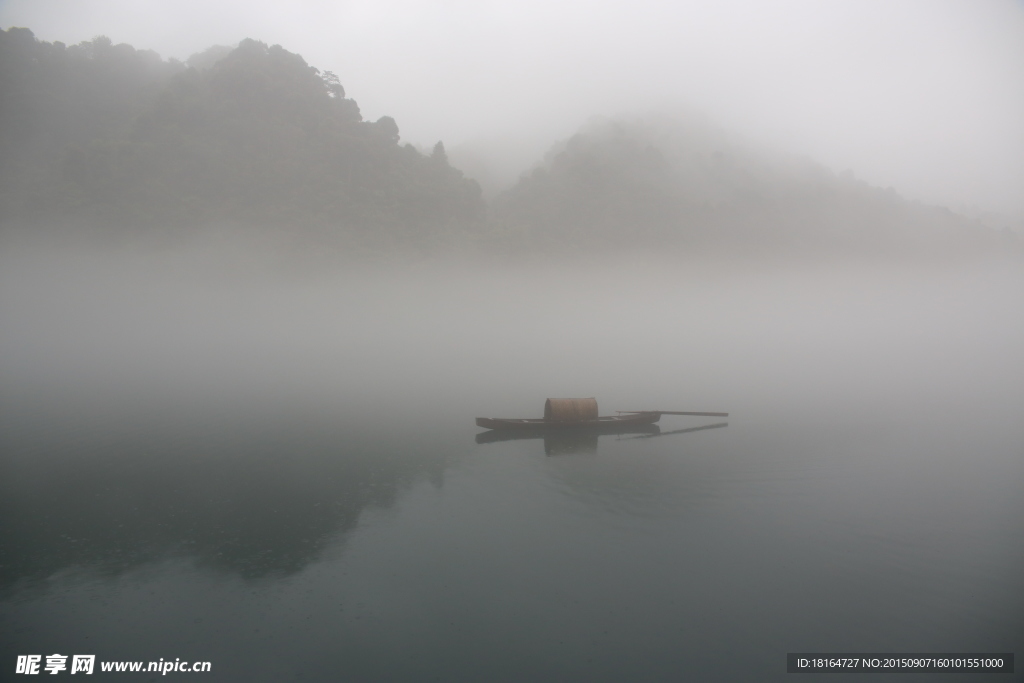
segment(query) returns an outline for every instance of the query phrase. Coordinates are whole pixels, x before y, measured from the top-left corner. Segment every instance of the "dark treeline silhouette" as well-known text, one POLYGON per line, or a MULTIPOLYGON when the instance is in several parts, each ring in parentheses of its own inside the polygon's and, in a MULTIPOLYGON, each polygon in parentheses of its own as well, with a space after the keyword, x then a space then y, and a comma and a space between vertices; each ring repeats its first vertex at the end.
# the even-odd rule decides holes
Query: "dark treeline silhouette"
POLYGON ((347 97, 336 75, 309 66, 299 55, 247 39, 234 49, 212 48, 184 64, 102 38, 72 46, 38 41, 28 29, 0 30, 0 211, 5 222, 37 223, 72 222, 133 227, 199 225, 223 222, 280 227, 320 226, 348 236, 412 242, 478 227, 485 213, 478 186, 449 165, 440 142, 429 156, 399 142, 399 128, 389 116, 374 122, 363 121, 357 104, 347 97))
POLYGON ((0 33, 0 221, 9 226, 93 226, 142 232, 223 224, 253 226, 381 247, 462 243, 519 250, 599 248, 626 245, 822 246, 833 250, 951 248, 1014 241, 945 209, 922 205, 807 161, 756 150, 703 123, 683 118, 595 122, 550 151, 543 163, 486 206, 478 185, 450 165, 440 141, 429 155, 399 141, 399 129, 392 117, 366 122, 334 73, 320 71, 281 47, 244 39, 236 48, 214 47, 181 63, 102 38, 72 46, 38 41, 28 29, 12 28, 0 33))

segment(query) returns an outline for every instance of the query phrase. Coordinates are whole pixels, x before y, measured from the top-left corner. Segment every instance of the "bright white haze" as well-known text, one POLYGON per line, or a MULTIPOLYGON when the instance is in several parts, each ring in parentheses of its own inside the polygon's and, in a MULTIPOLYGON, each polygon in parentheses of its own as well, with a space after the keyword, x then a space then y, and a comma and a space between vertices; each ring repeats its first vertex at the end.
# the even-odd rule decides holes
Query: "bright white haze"
POLYGON ((747 137, 816 159, 837 171, 848 169, 871 184, 894 187, 905 196, 958 209, 972 206, 1024 218, 1024 3, 1017 1, 776 1, 665 2, 654 0, 607 1, 425 2, 421 0, 290 1, 222 0, 8 0, 0 4, 0 27, 27 26, 42 40, 72 43, 102 35, 180 59, 214 44, 231 45, 248 36, 302 54, 311 65, 336 72, 368 120, 387 114, 397 119, 404 140, 424 147, 443 139, 456 164, 490 184, 512 183, 516 174, 538 160, 551 143, 572 133, 591 116, 642 113, 653 108, 692 108, 747 137))

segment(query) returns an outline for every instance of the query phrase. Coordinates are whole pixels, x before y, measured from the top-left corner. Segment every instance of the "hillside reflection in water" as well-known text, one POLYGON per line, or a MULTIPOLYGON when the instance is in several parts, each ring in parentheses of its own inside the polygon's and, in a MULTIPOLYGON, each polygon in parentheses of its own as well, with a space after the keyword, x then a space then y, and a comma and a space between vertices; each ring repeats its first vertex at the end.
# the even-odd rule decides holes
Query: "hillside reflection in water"
POLYGON ((441 480, 445 466, 445 449, 415 449, 431 437, 422 434, 389 440, 338 426, 267 419, 255 424, 196 425, 173 422, 147 431, 112 424, 84 431, 51 416, 5 430, 3 442, 7 474, 0 485, 4 524, 0 590, 8 594, 16 584, 32 584, 69 569, 114 576, 157 561, 183 557, 198 566, 251 579, 289 576, 320 558, 328 546, 355 526, 363 509, 391 507, 400 491, 420 479, 441 480))

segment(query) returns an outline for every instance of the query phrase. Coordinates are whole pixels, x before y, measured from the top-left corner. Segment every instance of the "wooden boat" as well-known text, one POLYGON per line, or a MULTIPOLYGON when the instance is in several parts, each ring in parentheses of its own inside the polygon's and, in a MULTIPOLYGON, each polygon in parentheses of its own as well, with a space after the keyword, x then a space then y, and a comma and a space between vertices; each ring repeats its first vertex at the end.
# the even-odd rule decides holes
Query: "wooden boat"
POLYGON ((654 436, 662 433, 657 424, 636 424, 609 431, 593 430, 585 428, 568 429, 564 428, 558 429, 523 427, 508 429, 492 429, 476 433, 475 438, 476 444, 483 444, 517 440, 542 439, 569 439, 597 437, 602 434, 654 436))
POLYGON ((585 420, 573 421, 554 421, 541 418, 533 419, 476 418, 476 425, 487 429, 498 430, 535 431, 570 430, 606 431, 611 432, 656 423, 660 418, 660 413, 641 413, 629 415, 603 416, 585 420))
POLYGON ((663 414, 709 416, 727 416, 729 413, 709 412, 650 411, 620 411, 614 416, 599 416, 596 399, 592 398, 583 399, 546 399, 544 417, 532 419, 476 418, 476 425, 487 429, 532 432, 573 430, 597 433, 619 433, 658 422, 663 414))

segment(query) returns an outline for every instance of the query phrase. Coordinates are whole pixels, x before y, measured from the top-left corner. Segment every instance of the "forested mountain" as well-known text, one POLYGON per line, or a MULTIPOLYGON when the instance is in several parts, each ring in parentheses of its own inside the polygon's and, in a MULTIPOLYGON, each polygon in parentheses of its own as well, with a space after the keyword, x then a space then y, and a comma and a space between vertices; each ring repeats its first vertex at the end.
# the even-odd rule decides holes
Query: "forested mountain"
POLYGON ((533 250, 553 247, 576 249, 634 244, 817 245, 840 249, 944 247, 998 242, 1003 237, 944 209, 922 205, 807 161, 742 145, 711 125, 687 118, 596 121, 550 151, 543 163, 486 206, 476 183, 451 166, 440 142, 429 156, 400 141, 398 125, 390 116, 366 122, 334 73, 320 71, 281 47, 244 39, 236 48, 213 47, 183 63, 102 38, 72 46, 38 41, 27 28, 0 30, 0 225, 37 230, 55 226, 149 233, 227 224, 381 246, 460 242, 533 250))
POLYGON ((478 186, 449 165, 440 142, 429 156, 399 142, 399 128, 389 116, 367 123, 334 74, 319 71, 283 48, 245 39, 236 49, 213 48, 184 64, 100 38, 74 46, 38 41, 28 29, 0 30, 0 219, 9 224, 52 224, 61 222, 142 228, 204 225, 225 222, 290 228, 305 227, 383 242, 420 241, 480 228, 485 213, 478 186))
POLYGON ((924 246, 951 247, 997 242, 1002 236, 943 208, 927 206, 901 198, 893 189, 879 189, 857 180, 849 173, 836 174, 813 162, 739 143, 722 131, 698 119, 652 117, 638 120, 595 120, 576 135, 552 148, 542 163, 494 201, 494 223, 507 240, 559 244, 602 243, 607 245, 684 243, 765 246, 817 245, 834 248, 916 248, 924 246))

